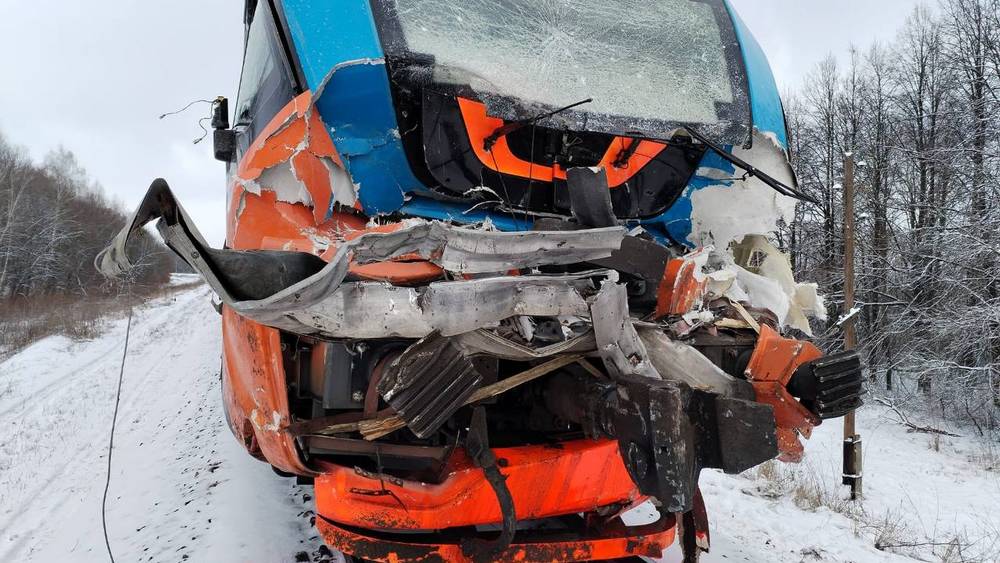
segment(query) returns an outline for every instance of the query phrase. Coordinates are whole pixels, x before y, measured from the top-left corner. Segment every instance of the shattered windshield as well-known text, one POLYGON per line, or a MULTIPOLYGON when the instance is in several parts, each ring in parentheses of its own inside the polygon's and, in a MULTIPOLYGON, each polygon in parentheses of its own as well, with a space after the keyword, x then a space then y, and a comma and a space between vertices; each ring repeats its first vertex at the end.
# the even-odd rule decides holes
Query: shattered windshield
POLYGON ((611 132, 638 131, 653 135, 666 134, 681 124, 697 124, 720 140, 745 136, 749 113, 743 66, 732 25, 722 0, 623 0, 608 2, 577 0, 387 0, 383 16, 395 19, 395 37, 382 38, 390 55, 421 55, 433 58, 437 82, 451 82, 464 73, 483 80, 466 80, 500 117, 516 118, 517 108, 504 106, 496 97, 516 98, 522 106, 560 107, 591 97, 594 101, 568 115, 583 129, 611 132))

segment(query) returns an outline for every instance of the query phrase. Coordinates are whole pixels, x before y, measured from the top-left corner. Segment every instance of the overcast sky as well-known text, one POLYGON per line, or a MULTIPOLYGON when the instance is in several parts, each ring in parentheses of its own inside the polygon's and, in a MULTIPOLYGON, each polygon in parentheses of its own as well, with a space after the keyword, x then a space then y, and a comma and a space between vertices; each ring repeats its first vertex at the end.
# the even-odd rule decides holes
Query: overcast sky
MULTIPOLYGON (((196 122, 208 112, 207 104, 199 105, 180 115, 158 120, 159 114, 182 107, 191 100, 224 95, 235 99, 242 49, 241 0, 100 0, 92 3, 63 0, 0 0, 0 131, 9 141, 26 147, 37 160, 60 144, 73 151, 92 177, 132 210, 154 177, 166 178, 209 241, 218 246, 224 238, 224 166, 212 158, 210 136, 196 146, 191 141, 202 133, 196 122)), ((919 0, 731 0, 768 54, 781 89, 795 88, 813 65, 831 51, 843 59, 850 44, 866 46, 874 40, 889 41, 919 0)))

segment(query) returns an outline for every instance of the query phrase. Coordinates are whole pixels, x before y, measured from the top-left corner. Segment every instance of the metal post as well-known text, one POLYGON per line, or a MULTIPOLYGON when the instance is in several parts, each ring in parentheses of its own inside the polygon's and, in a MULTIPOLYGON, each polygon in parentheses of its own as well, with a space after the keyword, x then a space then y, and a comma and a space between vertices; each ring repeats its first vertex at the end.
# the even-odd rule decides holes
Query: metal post
MULTIPOLYGON (((843 223, 844 253, 844 312, 848 314, 854 307, 854 270, 855 246, 854 165, 853 154, 849 152, 845 154, 844 164, 843 199, 844 214, 843 223)), ((843 484, 851 486, 851 499, 856 500, 862 497, 862 445, 860 435, 856 433, 855 420, 855 411, 851 412, 844 416, 843 473, 843 484)), ((856 346, 856 338, 854 314, 844 322, 844 350, 853 350, 856 346)))

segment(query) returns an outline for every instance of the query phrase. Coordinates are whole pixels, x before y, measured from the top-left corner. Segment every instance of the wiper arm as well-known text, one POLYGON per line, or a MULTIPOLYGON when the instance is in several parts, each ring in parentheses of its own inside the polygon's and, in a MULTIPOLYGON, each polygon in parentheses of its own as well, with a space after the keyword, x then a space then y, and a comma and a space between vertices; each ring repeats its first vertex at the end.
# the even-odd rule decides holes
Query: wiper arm
POLYGON ((820 205, 819 201, 808 195, 777 180, 768 174, 760 170, 724 149, 691 127, 685 127, 690 136, 704 144, 733 165, 745 171, 746 175, 757 178, 780 194, 800 200, 820 205))
POLYGON ((501 137, 544 119, 548 118, 573 108, 594 101, 591 97, 569 105, 523 120, 516 121, 505 124, 499 127, 484 139, 484 150, 489 152, 495 144, 501 137))

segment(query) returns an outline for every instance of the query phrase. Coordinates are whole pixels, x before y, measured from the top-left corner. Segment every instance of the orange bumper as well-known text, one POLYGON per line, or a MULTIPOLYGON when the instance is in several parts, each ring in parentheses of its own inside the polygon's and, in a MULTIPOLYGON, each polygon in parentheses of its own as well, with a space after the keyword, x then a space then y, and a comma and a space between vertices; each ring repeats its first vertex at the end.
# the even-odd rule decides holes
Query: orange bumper
MULTIPOLYGON (((318 514, 341 524, 384 530, 438 530, 451 527, 500 523, 502 517, 496 497, 481 469, 475 467, 463 450, 456 450, 448 462, 444 479, 434 484, 386 478, 380 481, 377 477, 346 467, 330 464, 319 465, 322 474, 315 479, 316 506, 318 514)), ((515 503, 517 520, 527 520, 592 511, 600 507, 616 505, 631 505, 644 500, 629 475, 613 441, 578 440, 551 446, 530 446, 493 449, 515 503)))
MULTIPOLYGON (((483 474, 462 450, 456 450, 448 461, 440 483, 424 483, 379 476, 342 466, 323 464, 315 483, 317 526, 327 543, 332 547, 363 558, 379 561, 472 561, 477 559, 465 553, 459 541, 450 541, 438 532, 451 528, 501 523, 502 517, 496 496, 483 474)), ((602 507, 612 515, 645 500, 628 474, 615 441, 580 440, 550 445, 492 449, 512 495, 518 521, 535 520, 570 514, 591 513, 602 507)), ((514 542, 497 560, 507 561, 574 561, 608 559, 637 555, 656 557, 674 541, 674 518, 666 514, 653 524, 627 528, 616 517, 598 530, 585 529, 553 538, 533 532, 519 532, 514 542)))
POLYGON ((323 518, 317 518, 316 525, 325 542, 333 548, 367 560, 396 563, 502 561, 506 562, 537 563, 607 560, 633 556, 660 558, 667 547, 673 543, 675 535, 675 518, 669 514, 661 514, 658 521, 640 526, 626 527, 618 521, 597 532, 575 534, 568 540, 565 533, 548 537, 544 534, 521 531, 510 546, 501 552, 477 555, 464 548, 458 540, 445 541, 435 536, 428 537, 419 535, 394 536, 344 527, 323 518))

